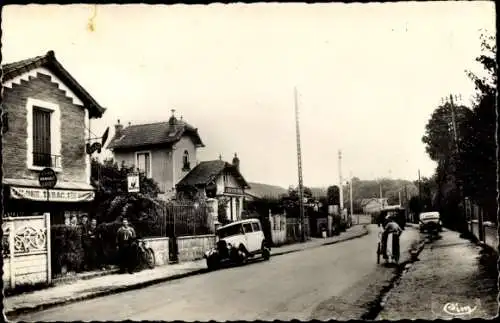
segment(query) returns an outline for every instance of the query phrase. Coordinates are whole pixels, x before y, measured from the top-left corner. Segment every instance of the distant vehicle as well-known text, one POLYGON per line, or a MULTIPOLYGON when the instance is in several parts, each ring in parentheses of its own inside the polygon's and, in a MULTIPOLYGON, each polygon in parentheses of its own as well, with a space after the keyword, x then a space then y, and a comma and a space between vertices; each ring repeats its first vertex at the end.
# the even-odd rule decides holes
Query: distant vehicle
POLYGON ((217 242, 215 247, 207 251, 204 256, 207 262, 207 266, 209 270, 215 269, 226 263, 245 264, 249 258, 253 258, 256 256, 261 255, 265 260, 269 260, 271 255, 270 250, 270 245, 265 238, 260 221, 257 219, 247 219, 228 224, 219 228, 216 233, 217 242))
POLYGON ((420 232, 424 232, 426 231, 430 233, 441 232, 442 230, 442 223, 440 219, 440 213, 436 211, 432 212, 426 212, 420 213, 419 218, 419 224, 420 232))
POLYGON ((395 206, 387 206, 383 208, 380 212, 372 217, 372 223, 375 223, 379 225, 383 224, 384 220, 389 215, 395 216, 395 220, 401 228, 403 230, 405 230, 406 224, 406 209, 398 205, 393 205, 395 206))

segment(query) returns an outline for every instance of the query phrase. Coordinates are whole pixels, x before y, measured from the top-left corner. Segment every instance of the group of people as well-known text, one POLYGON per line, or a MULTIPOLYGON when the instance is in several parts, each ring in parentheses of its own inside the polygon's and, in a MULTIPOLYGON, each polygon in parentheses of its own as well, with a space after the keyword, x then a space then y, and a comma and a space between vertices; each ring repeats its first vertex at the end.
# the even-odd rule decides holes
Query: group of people
MULTIPOLYGON (((81 226, 82 230, 82 244, 84 256, 81 270, 87 270, 106 269, 106 262, 104 258, 104 252, 102 242, 102 238, 97 229, 97 221, 95 218, 89 219, 88 214, 82 214, 79 222, 77 217, 66 218, 65 225, 76 226, 81 226)), ((119 265, 121 274, 127 272, 132 273, 137 267, 137 255, 136 246, 134 242, 136 238, 136 233, 133 227, 129 224, 128 219, 122 218, 122 222, 120 227, 116 233, 116 249, 117 261, 119 265)))

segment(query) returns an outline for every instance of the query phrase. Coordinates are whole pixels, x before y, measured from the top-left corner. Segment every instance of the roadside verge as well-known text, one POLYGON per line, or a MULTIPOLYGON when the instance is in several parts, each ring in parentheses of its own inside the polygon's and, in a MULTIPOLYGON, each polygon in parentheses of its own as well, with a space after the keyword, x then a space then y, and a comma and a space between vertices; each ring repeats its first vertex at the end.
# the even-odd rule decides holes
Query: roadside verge
MULTIPOLYGON (((20 315, 43 310, 54 307, 122 292, 144 288, 156 284, 202 274, 208 272, 204 259, 193 262, 162 266, 151 270, 146 270, 133 274, 114 274, 92 278, 72 283, 5 298, 4 303, 4 313, 11 320, 20 315)), ((290 245, 271 249, 273 257, 346 241, 364 236, 369 233, 367 225, 352 227, 340 236, 324 239, 316 239, 300 244, 290 245)))

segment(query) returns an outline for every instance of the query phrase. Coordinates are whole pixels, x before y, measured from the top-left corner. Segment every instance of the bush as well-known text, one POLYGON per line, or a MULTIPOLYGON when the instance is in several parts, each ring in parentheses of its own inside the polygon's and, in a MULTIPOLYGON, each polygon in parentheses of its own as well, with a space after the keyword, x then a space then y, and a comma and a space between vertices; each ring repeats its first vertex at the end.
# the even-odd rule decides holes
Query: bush
POLYGON ((56 225, 51 225, 51 235, 52 269, 55 274, 61 273, 62 266, 66 266, 69 271, 80 271, 84 258, 84 253, 82 245, 82 229, 78 226, 56 225))
POLYGON ((112 222, 110 223, 102 223, 98 225, 96 229, 96 233, 100 249, 101 247, 102 257, 101 261, 104 262, 102 265, 113 265, 117 264, 116 236, 116 234, 122 223, 116 222, 112 222))

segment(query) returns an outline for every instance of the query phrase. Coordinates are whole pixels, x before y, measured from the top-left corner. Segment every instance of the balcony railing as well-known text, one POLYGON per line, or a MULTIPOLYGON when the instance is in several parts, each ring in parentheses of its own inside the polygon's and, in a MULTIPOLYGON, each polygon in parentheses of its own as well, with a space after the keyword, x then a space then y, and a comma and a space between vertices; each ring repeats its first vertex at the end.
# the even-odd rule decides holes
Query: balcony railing
POLYGON ((33 165, 36 166, 44 167, 59 168, 61 167, 61 156, 59 155, 54 155, 43 153, 38 153, 34 152, 33 155, 33 165))

